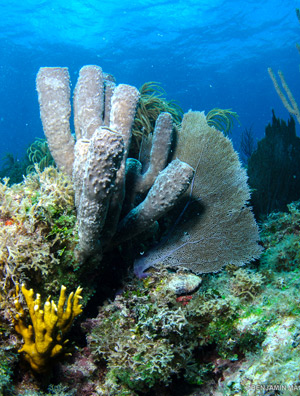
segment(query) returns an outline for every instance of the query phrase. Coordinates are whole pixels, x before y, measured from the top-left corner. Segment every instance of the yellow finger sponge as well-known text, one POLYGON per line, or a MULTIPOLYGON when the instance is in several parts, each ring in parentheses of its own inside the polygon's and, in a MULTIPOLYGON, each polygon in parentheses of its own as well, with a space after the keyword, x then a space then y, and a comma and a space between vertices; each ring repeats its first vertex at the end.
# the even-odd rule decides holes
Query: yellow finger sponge
POLYGON ((82 311, 80 303, 82 288, 78 287, 76 291, 71 293, 67 300, 66 293, 66 287, 62 285, 57 306, 49 297, 45 303, 43 309, 41 309, 41 297, 37 293, 35 300, 33 289, 27 290, 24 285, 21 288, 27 305, 32 323, 32 325, 26 325, 26 314, 19 300, 19 288, 17 285, 15 304, 16 309, 18 313, 15 318, 15 329, 23 338, 24 344, 18 352, 23 352, 25 359, 29 362, 32 369, 38 373, 42 373, 48 371, 51 366, 51 361, 64 352, 64 346, 68 340, 63 341, 63 336, 70 328, 75 317, 79 315, 82 311))

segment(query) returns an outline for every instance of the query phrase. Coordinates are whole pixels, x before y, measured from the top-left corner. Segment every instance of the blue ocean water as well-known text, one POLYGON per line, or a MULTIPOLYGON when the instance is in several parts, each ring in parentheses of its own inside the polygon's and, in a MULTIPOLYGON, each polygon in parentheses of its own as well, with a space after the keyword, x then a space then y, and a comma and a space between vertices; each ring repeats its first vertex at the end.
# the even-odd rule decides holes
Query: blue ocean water
POLYGON ((37 137, 43 137, 35 88, 35 76, 40 66, 68 66, 74 87, 79 69, 85 64, 96 64, 115 76, 118 83, 127 83, 139 87, 146 81, 159 81, 167 93, 167 98, 176 100, 185 111, 191 109, 208 111, 214 107, 231 108, 239 114, 241 123, 233 130, 233 140, 237 148, 242 129, 252 127, 257 138, 263 137, 265 125, 271 120, 271 109, 274 108, 277 116, 287 119, 288 113, 277 96, 267 72, 267 67, 283 71, 291 89, 300 104, 300 76, 299 69, 300 57, 295 45, 300 39, 300 27, 295 11, 300 2, 293 0, 158 0, 112 0, 108 1, 88 0, 25 0, 19 1, 1 2, 0 37, 0 159, 8 152, 21 157, 26 147, 37 137))

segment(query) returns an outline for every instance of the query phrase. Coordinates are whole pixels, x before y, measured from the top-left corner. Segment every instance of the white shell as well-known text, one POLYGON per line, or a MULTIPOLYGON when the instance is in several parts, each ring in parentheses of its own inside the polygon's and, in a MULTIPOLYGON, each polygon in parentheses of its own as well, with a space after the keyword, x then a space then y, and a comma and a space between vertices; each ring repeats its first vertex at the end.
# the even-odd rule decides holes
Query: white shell
POLYGON ((202 281, 200 277, 193 274, 181 274, 179 275, 177 274, 172 277, 167 286, 168 290, 172 292, 177 295, 186 294, 192 294, 200 285, 202 281))

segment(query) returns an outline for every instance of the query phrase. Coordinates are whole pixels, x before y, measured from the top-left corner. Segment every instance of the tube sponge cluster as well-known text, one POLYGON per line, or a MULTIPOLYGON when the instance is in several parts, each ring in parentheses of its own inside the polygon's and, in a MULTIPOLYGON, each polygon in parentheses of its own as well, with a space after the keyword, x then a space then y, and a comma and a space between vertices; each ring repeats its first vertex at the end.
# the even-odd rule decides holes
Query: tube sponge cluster
POLYGON ((75 145, 65 143, 73 140, 70 128, 65 121, 69 113, 70 103, 66 103, 69 96, 69 81, 64 68, 41 68, 37 76, 37 87, 42 121, 51 152, 59 169, 73 176, 79 230, 79 258, 82 263, 92 256, 100 260, 104 251, 115 245, 132 238, 132 229, 137 234, 141 233, 172 208, 188 187, 194 174, 193 168, 180 160, 174 160, 167 166, 170 151, 173 128, 172 117, 167 113, 162 113, 156 123, 151 152, 147 164, 141 164, 137 159, 134 166, 128 157, 135 114, 139 98, 139 90, 129 85, 121 84, 116 86, 111 77, 103 72, 99 66, 86 66, 81 69, 74 93, 74 120, 76 139, 75 145), (142 195, 146 200, 137 206, 137 197, 142 195), (56 110, 56 106, 64 107, 63 116, 56 110), (55 135, 56 145, 50 143, 55 135), (62 119, 62 129, 58 126, 62 119), (125 211, 125 219, 121 221, 125 211), (63 152, 61 146, 65 146, 63 152))

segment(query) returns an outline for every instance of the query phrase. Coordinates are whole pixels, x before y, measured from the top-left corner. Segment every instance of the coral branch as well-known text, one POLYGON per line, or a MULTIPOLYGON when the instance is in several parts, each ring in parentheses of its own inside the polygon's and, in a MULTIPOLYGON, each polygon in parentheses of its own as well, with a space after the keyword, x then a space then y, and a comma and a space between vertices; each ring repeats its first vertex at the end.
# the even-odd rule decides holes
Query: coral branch
POLYGON ((273 71, 271 68, 268 68, 268 72, 272 81, 276 91, 280 98, 283 104, 290 114, 295 116, 296 117, 299 124, 300 124, 300 111, 297 103, 294 97, 285 80, 283 73, 281 71, 277 71, 283 88, 286 93, 286 96, 280 87, 273 71))

